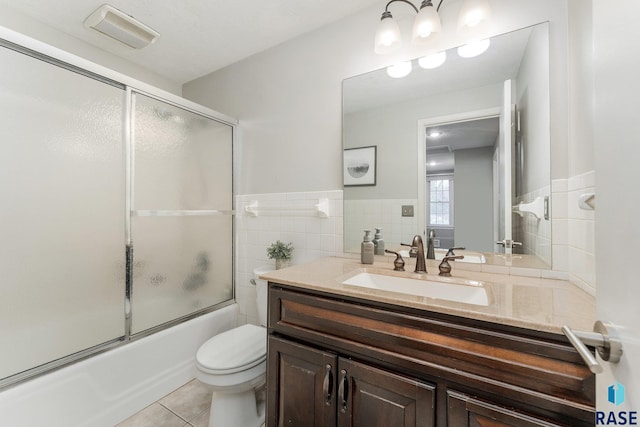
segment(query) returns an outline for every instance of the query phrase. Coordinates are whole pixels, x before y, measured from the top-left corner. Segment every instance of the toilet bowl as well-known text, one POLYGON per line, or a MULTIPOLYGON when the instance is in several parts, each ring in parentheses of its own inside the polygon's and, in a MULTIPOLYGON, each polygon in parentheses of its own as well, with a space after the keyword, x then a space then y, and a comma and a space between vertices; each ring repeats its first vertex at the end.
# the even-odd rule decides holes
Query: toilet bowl
POLYGON ((213 388, 213 393, 209 423, 209 427, 260 427, 264 421, 264 392, 266 376, 266 350, 267 336, 266 332, 267 282, 259 279, 258 276, 274 269, 269 266, 254 269, 253 273, 256 286, 258 313, 261 326, 246 324, 216 335, 201 346, 196 355, 196 378, 213 388))

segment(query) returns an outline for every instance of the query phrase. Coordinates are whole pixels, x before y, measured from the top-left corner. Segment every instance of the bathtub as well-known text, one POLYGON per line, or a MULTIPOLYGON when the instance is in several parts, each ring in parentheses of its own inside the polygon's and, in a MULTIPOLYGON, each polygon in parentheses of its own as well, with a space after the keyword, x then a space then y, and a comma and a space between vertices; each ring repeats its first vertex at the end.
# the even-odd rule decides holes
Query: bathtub
POLYGON ((58 370, 10 388, 0 393, 0 426, 23 427, 64 427, 75 426, 98 427, 112 427, 195 377, 195 354, 200 345, 213 335, 232 328, 236 325, 238 306, 233 304, 141 339, 78 362, 58 370))

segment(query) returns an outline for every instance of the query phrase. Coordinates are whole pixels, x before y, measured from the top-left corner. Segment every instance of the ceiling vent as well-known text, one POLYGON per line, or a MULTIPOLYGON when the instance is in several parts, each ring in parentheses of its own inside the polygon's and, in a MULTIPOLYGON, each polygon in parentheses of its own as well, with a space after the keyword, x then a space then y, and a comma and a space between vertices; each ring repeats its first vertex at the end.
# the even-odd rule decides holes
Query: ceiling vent
POLYGON ((104 4, 90 15, 84 22, 85 27, 89 28, 107 36, 132 48, 140 49, 154 42, 158 38, 160 34, 151 28, 123 12, 109 5, 104 4))

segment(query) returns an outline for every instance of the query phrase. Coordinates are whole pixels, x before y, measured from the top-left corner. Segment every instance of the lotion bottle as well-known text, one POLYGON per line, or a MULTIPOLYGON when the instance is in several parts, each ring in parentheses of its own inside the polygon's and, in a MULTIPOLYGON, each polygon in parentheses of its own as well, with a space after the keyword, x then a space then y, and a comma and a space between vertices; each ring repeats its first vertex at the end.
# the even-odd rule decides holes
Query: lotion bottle
POLYGON ((372 241, 371 230, 366 229, 363 241, 361 244, 361 264, 373 264, 374 260, 374 244, 372 241))
POLYGON ((375 228, 376 232, 373 240, 374 246, 374 251, 375 255, 384 255, 385 253, 385 248, 384 241, 382 237, 382 228, 375 228))

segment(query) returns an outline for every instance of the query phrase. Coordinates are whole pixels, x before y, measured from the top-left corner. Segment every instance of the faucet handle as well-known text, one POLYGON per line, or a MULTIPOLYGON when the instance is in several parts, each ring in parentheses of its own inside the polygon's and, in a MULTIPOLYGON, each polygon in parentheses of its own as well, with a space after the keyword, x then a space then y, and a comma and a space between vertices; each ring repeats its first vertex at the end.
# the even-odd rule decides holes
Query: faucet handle
POLYGON ((388 253, 394 254, 396 255, 396 259, 394 261, 394 271, 405 271, 404 267, 405 263, 404 260, 401 255, 397 252, 385 249, 385 252, 388 253))
POLYGON ((406 246, 411 248, 409 252, 410 259, 411 258, 415 258, 417 257, 418 249, 417 247, 410 244, 402 243, 399 244, 402 246, 406 246))
MULTIPOLYGON (((467 248, 465 247, 453 247, 449 248, 445 256, 455 256, 454 250, 464 250, 467 248)), ((450 258, 453 259, 457 259, 455 258, 450 258)))
MULTIPOLYGON (((458 259, 462 259, 465 257, 462 255, 458 255, 456 256, 445 256, 439 266, 439 275, 442 276, 447 277, 451 277, 451 266, 448 261, 458 259)), ((457 249, 459 248, 454 248, 457 249)))

